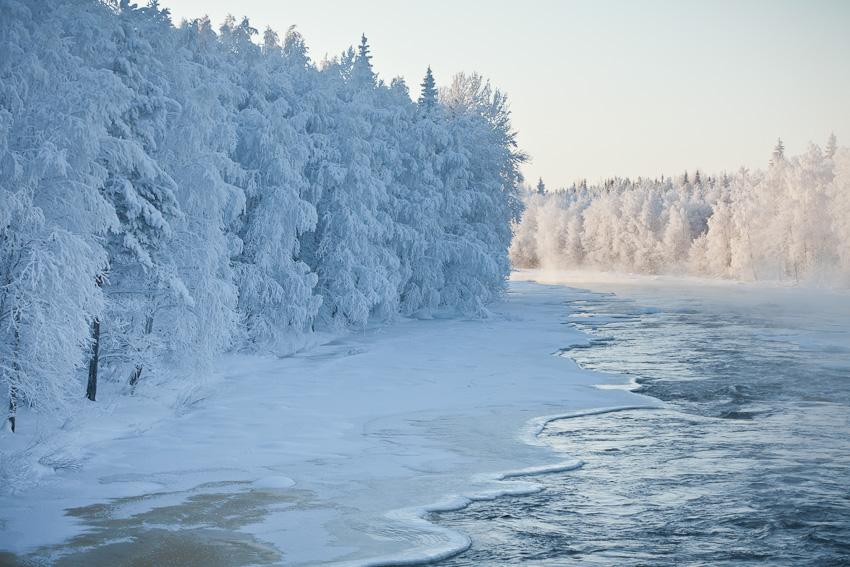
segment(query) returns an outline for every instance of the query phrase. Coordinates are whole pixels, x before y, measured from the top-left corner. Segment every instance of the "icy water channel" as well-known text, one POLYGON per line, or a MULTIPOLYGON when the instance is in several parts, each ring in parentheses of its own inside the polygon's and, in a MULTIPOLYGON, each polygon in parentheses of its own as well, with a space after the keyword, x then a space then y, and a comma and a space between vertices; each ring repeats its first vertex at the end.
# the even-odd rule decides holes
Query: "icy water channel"
POLYGON ((566 349, 561 353, 589 369, 631 375, 644 393, 666 402, 665 408, 624 411, 553 422, 543 434, 555 448, 586 461, 583 469, 538 478, 546 488, 536 495, 474 504, 465 510, 433 516, 435 521, 471 535, 471 549, 439 566, 521 565, 850 565, 850 300, 847 295, 808 296, 798 290, 738 288, 700 290, 635 288, 570 304, 568 322, 594 337, 588 347, 566 349))

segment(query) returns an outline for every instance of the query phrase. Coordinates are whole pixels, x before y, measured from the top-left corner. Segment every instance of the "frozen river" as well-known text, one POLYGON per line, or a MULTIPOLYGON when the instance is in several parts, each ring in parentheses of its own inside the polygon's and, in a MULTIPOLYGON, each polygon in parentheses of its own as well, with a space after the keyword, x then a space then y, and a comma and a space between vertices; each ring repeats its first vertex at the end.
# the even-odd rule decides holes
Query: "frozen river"
POLYGON ((569 322, 595 338, 587 348, 567 348, 562 353, 588 369, 632 375, 643 393, 667 402, 665 408, 624 411, 557 421, 545 429, 546 440, 558 450, 586 461, 582 469, 540 477, 546 490, 531 496, 475 504, 464 510, 436 516, 437 522, 472 536, 471 550, 439 565, 760 565, 850 565, 850 302, 847 295, 779 288, 761 289, 749 286, 688 284, 674 281, 633 280, 614 284, 591 281, 586 287, 608 293, 571 302, 569 322))
POLYGON ((834 565, 850 563, 850 337, 850 303, 846 294, 683 281, 634 280, 613 284, 567 280, 548 286, 521 281, 542 275, 517 273, 506 297, 486 319, 404 320, 340 338, 291 357, 224 356, 214 377, 187 390, 143 389, 133 398, 116 395, 59 427, 46 415, 26 414, 26 428, 0 439, 0 465, 19 473, 0 495, 0 565, 114 566, 121 565, 397 565, 449 558, 442 565, 663 565, 706 564, 834 565), (536 437, 541 418, 625 406, 646 407, 553 421, 536 437), (643 396, 626 391, 625 373, 641 384, 643 396))

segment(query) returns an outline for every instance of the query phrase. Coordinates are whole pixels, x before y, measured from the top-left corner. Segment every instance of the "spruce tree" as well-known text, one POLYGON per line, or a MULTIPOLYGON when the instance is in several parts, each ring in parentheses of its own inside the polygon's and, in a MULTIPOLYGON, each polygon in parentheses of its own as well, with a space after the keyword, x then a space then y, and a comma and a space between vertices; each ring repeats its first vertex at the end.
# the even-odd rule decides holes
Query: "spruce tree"
POLYGON ((784 152, 785 150, 783 141, 779 137, 777 143, 773 151, 772 158, 770 164, 773 165, 783 160, 784 160, 784 152))
POLYGON ((280 52, 281 47, 278 34, 270 27, 267 27, 263 35, 263 45, 262 49, 264 54, 271 54, 280 52))
POLYGON ((352 80, 355 85, 361 87, 369 86, 374 88, 376 81, 376 76, 372 67, 370 49, 368 43, 367 37, 363 34, 353 63, 351 75, 352 80))
POLYGON ((418 102, 420 108, 427 112, 433 109, 437 103, 437 92, 436 85, 430 65, 428 67, 425 76, 421 85, 421 93, 418 102))
POLYGON ((837 139, 833 131, 830 135, 827 143, 826 152, 826 157, 831 159, 835 156, 837 149, 837 139))

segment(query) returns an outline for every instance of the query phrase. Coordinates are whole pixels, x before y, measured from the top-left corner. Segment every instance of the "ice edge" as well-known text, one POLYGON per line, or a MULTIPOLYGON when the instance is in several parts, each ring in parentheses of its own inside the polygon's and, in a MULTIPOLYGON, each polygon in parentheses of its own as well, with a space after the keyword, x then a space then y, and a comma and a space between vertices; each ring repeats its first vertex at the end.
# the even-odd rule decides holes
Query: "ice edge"
MULTIPOLYGON (((500 482, 509 485, 502 489, 480 491, 469 494, 453 495, 428 505, 393 510, 385 514, 386 518, 445 538, 445 543, 440 549, 414 548, 404 552, 365 559, 342 561, 328 563, 333 567, 384 567, 404 565, 423 565, 448 559, 468 550, 472 544, 471 538, 465 534, 436 524, 426 519, 429 514, 462 510, 475 502, 488 501, 507 496, 521 496, 533 494, 543 490, 543 486, 537 482, 514 479, 575 470, 583 466, 584 461, 575 459, 566 461, 494 473, 482 473, 471 477, 476 482, 500 482)), ((519 439, 528 444, 538 446, 550 446, 538 438, 547 426, 554 421, 624 411, 659 408, 665 405, 649 397, 645 405, 634 405, 603 407, 535 417, 529 420, 520 432, 519 439)))

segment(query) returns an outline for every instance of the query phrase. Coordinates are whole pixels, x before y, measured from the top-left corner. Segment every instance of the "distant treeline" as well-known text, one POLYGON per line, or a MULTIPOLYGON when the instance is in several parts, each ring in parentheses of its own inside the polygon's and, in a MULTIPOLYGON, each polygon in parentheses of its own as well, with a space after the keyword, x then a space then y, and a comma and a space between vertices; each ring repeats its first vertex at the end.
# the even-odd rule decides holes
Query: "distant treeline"
POLYGON ((813 144, 804 155, 788 158, 781 141, 777 144, 767 170, 751 172, 744 169, 733 175, 705 176, 699 173, 666 179, 613 179, 592 187, 584 183, 560 191, 546 192, 541 182, 537 191, 527 191, 525 212, 512 245, 511 258, 516 267, 582 268, 649 273, 678 273, 746 280, 816 281, 833 285, 850 286, 850 150, 838 147, 835 136, 831 136, 824 150, 813 144))

